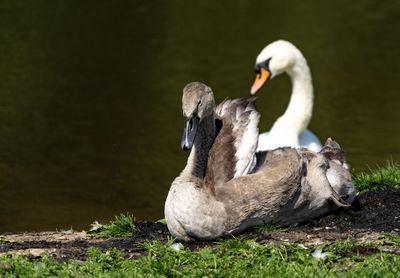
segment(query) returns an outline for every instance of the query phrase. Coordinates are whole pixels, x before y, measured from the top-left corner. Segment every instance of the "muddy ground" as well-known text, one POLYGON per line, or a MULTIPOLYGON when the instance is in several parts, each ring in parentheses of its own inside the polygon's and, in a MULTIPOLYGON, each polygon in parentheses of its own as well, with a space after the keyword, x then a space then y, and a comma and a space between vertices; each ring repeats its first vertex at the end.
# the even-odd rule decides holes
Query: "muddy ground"
MULTIPOLYGON (((362 242, 373 242, 382 239, 384 232, 399 235, 400 231, 400 190, 390 189, 377 192, 370 192, 360 195, 357 203, 350 209, 342 210, 306 224, 283 231, 265 232, 250 230, 242 234, 241 237, 256 239, 260 243, 288 241, 308 245, 328 244, 336 240, 350 239, 362 242)), ((70 259, 85 260, 86 256, 86 250, 90 247, 95 247, 105 250, 113 247, 119 249, 128 258, 135 258, 147 253, 139 243, 155 240, 165 242, 171 237, 165 225, 159 223, 144 221, 136 222, 139 229, 138 233, 131 237, 112 239, 102 239, 94 238, 84 232, 44 232, 8 233, 0 235, 0 255, 17 253, 26 254, 32 257, 38 257, 44 252, 48 252, 57 259, 62 261, 70 259)), ((193 242, 183 244, 194 251, 207 246, 212 246, 217 242, 193 242)), ((400 250, 389 247, 391 252, 400 254, 400 250)))

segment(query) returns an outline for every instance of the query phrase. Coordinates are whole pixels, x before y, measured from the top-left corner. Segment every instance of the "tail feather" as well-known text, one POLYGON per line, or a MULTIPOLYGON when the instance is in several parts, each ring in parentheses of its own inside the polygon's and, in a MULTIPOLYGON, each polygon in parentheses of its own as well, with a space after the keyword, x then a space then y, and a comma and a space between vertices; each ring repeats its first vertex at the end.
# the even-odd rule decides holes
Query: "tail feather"
POLYGON ((319 153, 320 153, 330 160, 348 169, 350 168, 347 162, 347 158, 346 153, 342 150, 340 146, 337 142, 330 138, 328 138, 325 143, 323 147, 319 153))

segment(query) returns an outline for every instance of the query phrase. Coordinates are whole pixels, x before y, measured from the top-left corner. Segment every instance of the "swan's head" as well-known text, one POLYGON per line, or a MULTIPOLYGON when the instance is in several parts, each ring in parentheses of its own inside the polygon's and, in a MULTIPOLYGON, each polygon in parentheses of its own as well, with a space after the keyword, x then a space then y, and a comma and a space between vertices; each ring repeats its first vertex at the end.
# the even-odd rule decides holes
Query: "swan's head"
POLYGON ((278 40, 267 45, 259 54, 256 59, 255 71, 257 75, 253 85, 251 89, 251 94, 255 94, 262 86, 265 82, 280 74, 284 72, 290 73, 290 71, 294 66, 297 63, 304 60, 304 57, 300 51, 291 43, 287 41, 282 40, 278 40))
POLYGON ((202 83, 198 82, 193 82, 186 85, 183 90, 182 105, 183 114, 184 120, 184 130, 181 143, 181 148, 184 150, 189 150, 193 145, 196 135, 199 123, 200 123, 206 118, 213 115, 214 111, 215 105, 214 97, 211 88, 202 83))

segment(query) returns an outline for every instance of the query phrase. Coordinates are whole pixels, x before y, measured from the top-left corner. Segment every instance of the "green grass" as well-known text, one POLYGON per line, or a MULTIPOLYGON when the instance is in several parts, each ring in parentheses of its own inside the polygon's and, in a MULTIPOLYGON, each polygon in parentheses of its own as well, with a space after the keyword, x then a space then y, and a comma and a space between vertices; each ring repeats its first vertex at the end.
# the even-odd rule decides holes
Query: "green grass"
POLYGON ((156 221, 156 222, 166 225, 167 223, 165 218, 161 219, 160 219, 156 221))
POLYGON ((108 224, 101 224, 96 221, 92 224, 92 228, 88 233, 96 237, 104 237, 102 238, 117 237, 132 236, 137 230, 137 229, 134 223, 134 217, 127 213, 126 215, 121 213, 120 215, 115 216, 115 219, 108 224))
POLYGON ((257 226, 256 225, 255 230, 261 233, 271 232, 278 231, 287 231, 288 229, 289 228, 284 228, 280 227, 273 223, 264 223, 263 225, 257 226))
POLYGON ((124 259, 122 254, 115 249, 103 252, 93 248, 88 249, 88 258, 86 262, 82 263, 74 261, 60 263, 47 256, 37 260, 33 260, 20 256, 13 257, 7 256, 0 257, 0 277, 7 277, 205 277, 325 277, 396 277, 400 270, 400 256, 379 251, 379 244, 372 245, 356 243, 349 241, 339 242, 329 246, 318 247, 328 254, 324 259, 317 259, 313 257, 314 247, 305 249, 295 244, 284 243, 278 246, 272 244, 262 245, 252 240, 236 239, 229 239, 220 242, 215 248, 205 248, 197 252, 184 248, 180 251, 174 251, 171 247, 172 241, 165 244, 156 241, 145 244, 148 254, 134 260, 124 259), (361 251, 370 250, 373 246, 375 253, 364 255, 361 251))
POLYGON ((356 187, 359 192, 372 191, 376 191, 385 189, 390 188, 400 188, 400 167, 398 163, 391 162, 387 162, 387 164, 382 167, 378 167, 374 169, 370 169, 368 173, 356 173, 352 176, 354 183, 356 187))

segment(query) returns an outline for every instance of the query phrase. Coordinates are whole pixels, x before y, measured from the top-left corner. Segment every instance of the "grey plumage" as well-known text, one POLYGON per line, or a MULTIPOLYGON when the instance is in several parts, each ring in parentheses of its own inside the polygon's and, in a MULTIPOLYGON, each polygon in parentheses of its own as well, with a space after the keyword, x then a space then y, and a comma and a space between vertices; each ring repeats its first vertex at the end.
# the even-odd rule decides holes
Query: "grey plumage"
POLYGON ((353 185, 340 147, 330 140, 320 154, 303 149, 281 148, 256 155, 259 114, 255 109, 254 100, 226 100, 216 108, 212 91, 208 86, 198 82, 192 82, 184 88, 182 109, 185 117, 196 117, 197 127, 190 127, 196 133, 187 164, 182 172, 172 183, 165 205, 165 215, 170 232, 179 240, 209 240, 231 234, 236 234, 251 226, 258 225, 264 222, 273 222, 283 225, 293 225, 327 213, 339 207, 347 206, 353 200, 356 193, 353 185), (222 128, 218 131, 215 124, 216 120, 222 121, 222 128), (332 180, 336 185, 330 185, 332 180))

